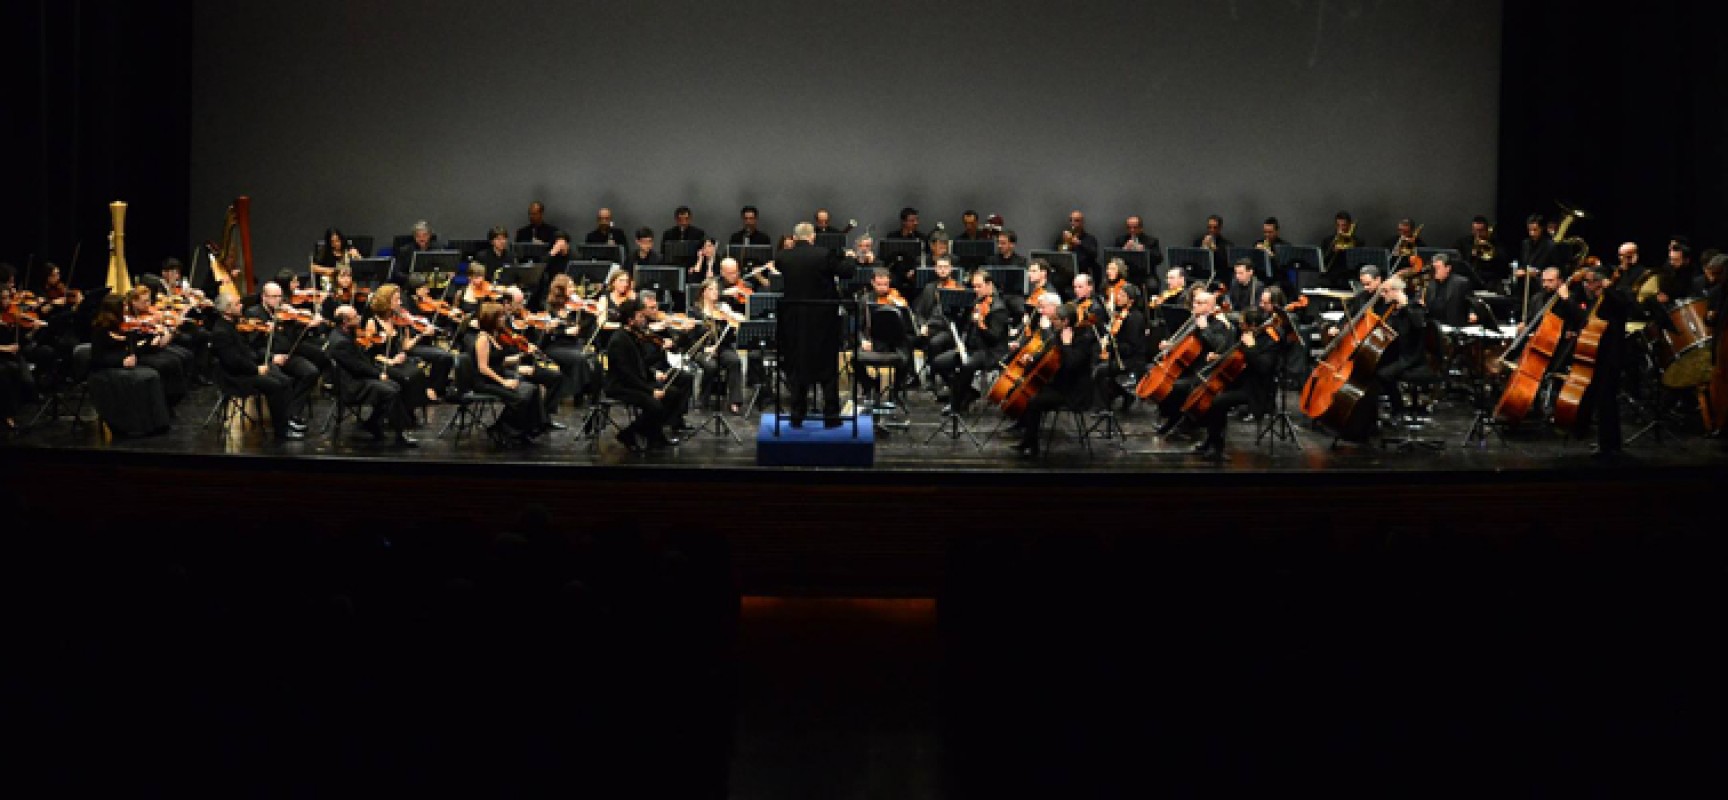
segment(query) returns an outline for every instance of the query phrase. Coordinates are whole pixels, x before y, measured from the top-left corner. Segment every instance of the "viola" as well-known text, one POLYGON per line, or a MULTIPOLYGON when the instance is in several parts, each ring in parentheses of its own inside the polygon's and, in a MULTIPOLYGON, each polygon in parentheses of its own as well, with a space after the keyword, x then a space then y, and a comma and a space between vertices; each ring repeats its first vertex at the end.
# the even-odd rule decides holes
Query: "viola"
POLYGON ((0 312, 0 325, 28 330, 34 330, 47 324, 34 314, 26 310, 20 303, 15 302, 0 312))
POLYGON ((337 289, 331 294, 339 303, 348 304, 364 304, 369 298, 371 290, 365 287, 352 287, 348 289, 337 289))
POLYGON ((291 301, 293 305, 317 305, 322 303, 324 293, 316 289, 295 289, 291 301))
POLYGON ((502 291, 485 279, 477 278, 470 282, 470 290, 475 298, 480 299, 500 300, 502 296, 502 291))
POLYGON ((384 345, 389 338, 381 331, 370 331, 363 329, 359 329, 354 336, 354 341, 356 345, 363 349, 368 349, 384 345))
POLYGON ((162 331, 162 327, 155 319, 148 317, 142 317, 128 316, 123 319, 120 329, 125 332, 146 334, 152 336, 159 335, 162 331))

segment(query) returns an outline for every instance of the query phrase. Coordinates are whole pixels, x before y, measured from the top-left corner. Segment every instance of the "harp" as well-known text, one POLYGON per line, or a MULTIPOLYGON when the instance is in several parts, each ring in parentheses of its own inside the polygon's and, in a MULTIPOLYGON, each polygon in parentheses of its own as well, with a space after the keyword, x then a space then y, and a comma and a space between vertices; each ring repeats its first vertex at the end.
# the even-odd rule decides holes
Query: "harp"
POLYGON ((252 255, 249 217, 250 197, 242 196, 236 198, 227 210, 220 243, 206 243, 211 261, 212 274, 220 284, 219 291, 233 291, 238 295, 247 296, 257 293, 256 277, 252 255))

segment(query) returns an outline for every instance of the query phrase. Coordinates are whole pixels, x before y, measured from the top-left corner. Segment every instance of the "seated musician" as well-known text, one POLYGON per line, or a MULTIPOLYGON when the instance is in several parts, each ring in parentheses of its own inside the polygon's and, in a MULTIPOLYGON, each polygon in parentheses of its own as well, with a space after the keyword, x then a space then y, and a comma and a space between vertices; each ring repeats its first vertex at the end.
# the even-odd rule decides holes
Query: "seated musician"
MULTIPOLYGON (((934 262, 934 279, 921 290, 912 307, 914 321, 919 321, 919 327, 913 331, 912 346, 916 352, 921 351, 926 363, 942 353, 954 348, 954 340, 948 322, 944 316, 940 298, 941 290, 958 290, 963 288, 950 257, 945 257, 934 262)), ((933 382, 927 387, 934 391, 935 387, 933 382)))
MULTIPOLYGON (((1383 276, 1382 270, 1374 265, 1364 265, 1359 272, 1359 282, 1362 288, 1351 297, 1345 301, 1344 311, 1346 319, 1353 318, 1360 311, 1364 304, 1377 302, 1380 296, 1379 292, 1383 276)), ((1339 331, 1338 326, 1333 326, 1328 329, 1328 337, 1336 336, 1339 331)))
POLYGON ((1007 353, 1010 312, 997 294, 994 279, 985 270, 976 270, 971 277, 975 303, 966 320, 957 324, 966 352, 963 359, 958 347, 932 359, 932 368, 948 385, 949 407, 943 410, 945 415, 955 413, 965 414, 980 394, 971 384, 979 370, 1000 362, 1007 353))
POLYGON ((756 291, 767 285, 767 279, 758 274, 754 281, 746 279, 741 276, 740 266, 736 259, 728 257, 720 261, 719 286, 722 299, 736 312, 747 313, 748 297, 756 291))
POLYGON ((517 229, 514 241, 522 243, 551 243, 559 227, 546 221, 544 204, 539 201, 532 201, 528 208, 528 225, 517 229))
MULTIPOLYGON (((1138 214, 1126 217, 1124 225, 1125 232, 1117 237, 1114 242, 1115 247, 1135 251, 1143 251, 1147 253, 1147 267, 1155 274, 1163 259, 1163 249, 1158 238, 1145 232, 1142 219, 1138 214)), ((1124 270, 1123 277, 1136 285, 1144 285, 1148 279, 1153 279, 1153 274, 1141 275, 1133 275, 1124 270)))
POLYGON ((1397 256, 1406 256, 1414 254, 1417 248, 1427 247, 1427 242, 1420 237, 1413 219, 1405 218, 1398 221, 1396 228, 1396 235, 1386 240, 1383 246, 1397 256))
POLYGON ((717 276, 719 269, 718 244, 712 239, 705 239, 697 254, 695 262, 690 266, 688 271, 693 281, 704 281, 717 276))
POLYGON ((263 396, 268 407, 275 438, 279 441, 298 441, 304 439, 306 425, 294 421, 300 409, 304 409, 316 384, 316 378, 309 380, 292 378, 280 368, 290 359, 285 353, 267 356, 238 331, 237 324, 243 317, 240 298, 230 293, 222 293, 214 301, 218 315, 211 329, 211 347, 217 367, 233 383, 249 391, 255 391, 263 396))
POLYGON ((1192 288, 1186 281, 1186 272, 1180 264, 1166 270, 1163 290, 1148 302, 1148 329, 1153 333, 1149 338, 1165 339, 1186 321, 1192 288))
POLYGON ((1015 327, 1019 329, 1025 329, 1037 320, 1040 315, 1038 303, 1041 295, 1047 292, 1053 292, 1066 300, 1066 294, 1058 289, 1054 283, 1051 266, 1043 259, 1033 259, 1027 267, 1027 291, 1024 297, 1020 299, 1020 312, 1015 327))
POLYGON ((1460 265, 1464 277, 1472 278, 1473 288, 1499 292, 1510 277, 1509 265, 1504 252, 1496 240, 1493 228, 1486 216, 1478 215, 1472 219, 1469 232, 1455 242, 1454 248, 1464 255, 1465 263, 1460 265))
POLYGON ((405 271, 412 268, 415 253, 426 253, 438 249, 437 237, 425 219, 415 222, 411 230, 411 239, 407 242, 393 254, 398 270, 405 271))
POLYGON ((608 208, 600 208, 596 213, 596 228, 585 235, 584 240, 585 244, 612 244, 622 248, 627 247, 624 230, 614 225, 612 211, 608 208))
MULTIPOLYGON (((870 285, 864 292, 863 302, 867 306, 859 343, 859 350, 863 352, 874 352, 882 345, 874 336, 872 327, 878 317, 878 311, 885 308, 895 309, 902 323, 901 329, 905 335, 895 349, 903 356, 906 367, 896 371, 899 388, 905 386, 912 376, 911 371, 914 322, 909 305, 892 285, 891 274, 887 269, 879 267, 872 271, 870 285)), ((873 375, 866 373, 859 375, 860 383, 872 391, 876 390, 877 378, 873 375)))
MULTIPOLYGON (((1430 382, 1437 378, 1428 368, 1424 340, 1427 323, 1427 310, 1421 306, 1410 304, 1403 278, 1395 275, 1381 283, 1379 290, 1380 311, 1386 323, 1397 335, 1381 355, 1377 377, 1383 392, 1388 396, 1391 411, 1395 416, 1404 413, 1405 407, 1400 384, 1430 382)), ((1377 404, 1370 404, 1370 408, 1377 408, 1377 404)))
POLYGON ((513 337, 505 307, 502 303, 488 302, 481 306, 477 320, 477 333, 471 346, 476 372, 474 391, 500 398, 505 406, 497 421, 488 431, 495 443, 502 445, 512 442, 531 443, 549 428, 546 405, 539 385, 519 375, 519 361, 510 358, 511 350, 504 341, 513 337))
POLYGON ((315 266, 330 270, 347 265, 351 260, 363 257, 350 240, 337 228, 331 227, 326 230, 323 241, 318 248, 312 262, 315 266))
POLYGON ((331 278, 331 290, 325 296, 319 307, 320 315, 328 319, 334 319, 336 309, 342 305, 359 305, 368 292, 356 286, 350 266, 339 266, 334 268, 331 278))
MULTIPOLYGON (((1098 361, 1096 337, 1076 330, 1081 313, 1074 304, 1062 304, 1054 293, 1046 292, 1038 299, 1039 319, 1032 324, 1040 331, 1041 352, 1017 354, 1029 366, 1036 361, 1045 347, 1058 347, 1060 364, 1053 376, 1030 400, 1016 426, 1021 432, 1021 440, 1012 447, 1022 457, 1035 457, 1039 454, 1043 415, 1049 410, 1082 409, 1090 396, 1092 365, 1098 361)), ((1087 275, 1083 273, 1076 276, 1076 284, 1087 275)))
POLYGON ((288 308, 283 301, 283 289, 276 282, 268 282, 261 288, 259 304, 246 309, 244 316, 267 324, 274 332, 253 334, 251 343, 255 346, 266 346, 272 354, 286 354, 290 358, 279 367, 294 380, 316 380, 329 366, 331 362, 324 349, 309 345, 300 340, 308 325, 323 324, 322 315, 313 315, 311 323, 290 322, 279 320, 277 316, 288 308))
POLYGON ((1223 456, 1229 410, 1242 405, 1254 406, 1257 397, 1270 393, 1278 358, 1278 343, 1264 328, 1268 320, 1264 312, 1257 307, 1243 312, 1235 346, 1245 359, 1243 372, 1213 400, 1211 406, 1200 419, 1206 431, 1206 438, 1194 448, 1194 452, 1203 455, 1223 456))
POLYGON ((566 430, 567 425, 556 419, 560 399, 563 395, 564 376, 560 367, 546 357, 530 337, 531 332, 537 338, 538 332, 526 322, 529 315, 526 308, 524 293, 520 287, 510 286, 499 291, 505 316, 505 327, 515 334, 503 342, 507 355, 516 357, 520 366, 519 373, 542 389, 541 397, 546 419, 542 426, 546 430, 566 430))
MULTIPOLYGON (((111 293, 100 299, 100 310, 91 324, 91 400, 101 414, 103 423, 119 435, 165 434, 171 426, 171 406, 181 398, 168 396, 162 375, 137 353, 138 346, 154 338, 165 340, 165 333, 128 329, 126 322, 126 295, 111 293), (110 376, 99 385, 93 377, 101 372, 110 376)), ((162 361, 178 363, 177 359, 169 357, 162 361)))
POLYGON ((1017 235, 1015 231, 1005 229, 998 232, 996 236, 997 249, 985 263, 990 266, 1004 266, 1027 267, 1027 257, 1016 252, 1017 242, 1017 235))
POLYGON ((403 447, 414 447, 418 444, 404 433, 411 423, 411 415, 401 400, 403 386, 394 380, 380 358, 367 355, 357 341, 360 331, 360 314, 353 306, 343 305, 336 309, 336 328, 329 338, 330 357, 343 378, 341 382, 344 403, 355 406, 371 406, 372 411, 361 427, 376 441, 385 440, 384 426, 386 419, 395 431, 393 444, 403 447))
MULTIPOLYGON (((1195 373, 1200 365, 1215 361, 1233 339, 1233 331, 1227 319, 1219 313, 1216 295, 1203 289, 1192 293, 1190 312, 1195 323, 1191 335, 1199 342, 1201 356, 1184 375, 1178 377, 1171 391, 1159 405, 1163 421, 1157 429, 1157 435, 1166 436, 1172 433, 1184 418, 1179 411, 1197 382, 1195 373)), ((1164 338, 1158 346, 1160 352, 1169 350, 1179 342, 1164 338)))
POLYGON ((579 299, 574 297, 575 285, 569 275, 557 275, 552 282, 547 295, 546 311, 554 322, 544 333, 540 343, 541 350, 559 366, 564 377, 560 394, 575 396, 574 404, 579 407, 587 400, 598 394, 600 373, 598 357, 594 351, 593 338, 598 328, 597 319, 579 299))
POLYGON ((1253 273, 1254 265, 1250 258, 1239 258, 1233 264, 1233 275, 1226 292, 1225 302, 1231 312, 1239 314, 1243 311, 1256 306, 1263 286, 1253 273))
POLYGON ((718 282, 710 279, 702 284, 694 316, 716 331, 712 340, 696 358, 705 376, 724 375, 728 408, 733 416, 742 415, 745 378, 742 359, 737 351, 738 327, 745 318, 721 300, 718 282))
MULTIPOLYGON (((621 316, 620 310, 625 302, 635 298, 634 282, 630 274, 626 271, 619 269, 609 273, 606 279, 606 289, 599 298, 597 314, 601 321, 602 331, 616 331, 622 329, 627 320, 621 316)), ((600 333, 601 341, 605 342, 609 337, 610 333, 600 333)))
POLYGON ((4 418, 4 432, 9 434, 18 431, 15 418, 23 403, 35 394, 37 380, 30 367, 35 366, 35 374, 46 375, 54 362, 55 356, 53 348, 35 343, 35 338, 46 325, 43 321, 37 328, 30 328, 21 322, 24 309, 13 305, 18 294, 10 283, 0 283, 0 308, 9 318, 8 322, 0 324, 0 418, 4 418), (11 321, 12 315, 18 315, 18 321, 11 321))
POLYGON ((643 226, 635 231, 634 245, 626 255, 625 267, 633 271, 637 266, 648 265, 659 265, 665 263, 660 252, 654 248, 655 241, 653 229, 643 226))
POLYGON ((712 242, 707 237, 703 229, 692 224, 692 210, 687 206, 680 205, 675 209, 674 216, 675 226, 665 229, 662 238, 663 245, 667 242, 700 241, 712 242))
POLYGON ((650 356, 658 357, 662 344, 648 332, 648 314, 639 301, 630 298, 617 307, 625 328, 607 344, 606 394, 637 409, 636 419, 617 434, 617 440, 633 452, 674 446, 679 442, 666 436, 662 428, 671 420, 674 409, 683 407, 684 387, 678 381, 662 386, 667 374, 650 368, 650 356))
POLYGON ((1133 285, 1122 282, 1107 292, 1105 308, 1107 318, 1100 329, 1100 358, 1092 374, 1096 395, 1107 409, 1119 399, 1124 413, 1130 409, 1137 398, 1132 389, 1119 383, 1123 376, 1140 374, 1144 372, 1148 355, 1147 321, 1139 303, 1134 302, 1133 285))
POLYGON ((378 343, 366 349, 369 356, 383 364, 391 379, 402 388, 400 400, 412 415, 420 409, 439 400, 439 392, 433 388, 447 381, 454 359, 448 352, 427 345, 423 340, 431 334, 417 334, 400 301, 399 287, 393 284, 380 287, 370 298, 368 305, 370 314, 362 327, 378 343), (416 351, 436 351, 440 369, 433 370, 430 384, 424 366, 431 366, 416 351))
POLYGON ((156 370, 161 375, 165 394, 171 408, 189 393, 196 360, 191 351, 174 344, 175 331, 169 328, 155 309, 151 300, 151 290, 145 286, 134 286, 125 296, 126 322, 142 327, 133 337, 133 352, 144 365, 156 370))
POLYGON ((1130 268, 1121 258, 1112 258, 1105 264, 1103 281, 1099 294, 1108 297, 1109 293, 1119 290, 1126 291, 1129 295, 1131 300, 1138 300, 1141 294, 1141 282, 1131 281, 1128 276, 1130 268))
POLYGON ((493 226, 488 233, 489 246, 484 248, 474 255, 473 262, 484 266, 486 271, 482 276, 494 281, 501 279, 504 268, 514 263, 514 256, 510 249, 508 230, 502 226, 493 226))
POLYGON ((1454 274, 1450 256, 1445 253, 1436 253, 1432 260, 1433 275, 1418 302, 1424 307, 1430 317, 1441 324, 1456 328, 1477 323, 1477 316, 1470 308, 1469 302, 1470 294, 1467 280, 1454 274))

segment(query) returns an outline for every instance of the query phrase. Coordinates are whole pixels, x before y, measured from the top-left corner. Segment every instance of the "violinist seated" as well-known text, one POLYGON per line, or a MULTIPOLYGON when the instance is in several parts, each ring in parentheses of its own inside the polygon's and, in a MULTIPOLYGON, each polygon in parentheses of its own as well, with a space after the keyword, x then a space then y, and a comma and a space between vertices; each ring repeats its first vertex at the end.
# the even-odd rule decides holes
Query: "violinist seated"
POLYGON ((1009 325, 1011 312, 998 295, 993 277, 986 270, 977 270, 970 275, 975 301, 966 318, 955 322, 966 351, 965 358, 961 357, 960 348, 943 353, 931 361, 932 370, 947 384, 949 406, 943 413, 966 413, 980 394, 972 385, 974 377, 982 369, 1001 362, 1009 353, 1009 325))
MULTIPOLYGON (((1213 399, 1211 405, 1199 419, 1206 432, 1206 438, 1193 449, 1197 454, 1222 456, 1225 448, 1227 425, 1230 410, 1243 405, 1253 407, 1271 393, 1280 358, 1280 343, 1265 327, 1268 320, 1266 312, 1257 307, 1243 312, 1235 346, 1245 359, 1243 371, 1213 399)), ((1267 291, 1278 291, 1276 287, 1267 291)))
POLYGON ((723 258, 720 263, 720 274, 719 283, 722 299, 736 312, 743 314, 748 312, 748 298, 761 287, 766 285, 765 278, 759 274, 755 279, 746 279, 741 276, 739 263, 734 258, 723 258))
MULTIPOLYGON (((424 362, 415 352, 430 329, 424 334, 417 332, 400 304, 399 288, 394 285, 385 285, 371 296, 369 303, 370 314, 361 327, 369 344, 361 345, 368 356, 383 368, 391 380, 401 388, 399 400, 408 410, 411 418, 422 408, 438 401, 440 395, 428 382, 427 371, 422 369, 424 362)), ((444 362, 441 378, 447 380, 454 359, 446 352, 439 350, 444 362)))
MULTIPOLYGON (((39 304, 33 308, 20 299, 20 294, 11 285, 0 285, 0 309, 4 314, 4 319, 0 321, 0 345, 6 349, 0 352, 0 361, 16 366, 19 362, 30 364, 36 376, 51 375, 59 360, 57 350, 48 343, 49 322, 43 316, 43 305, 39 304)), ((29 392, 36 382, 28 369, 19 372, 24 381, 24 391, 29 392)))
MULTIPOLYGON (((1427 312, 1422 306, 1410 304, 1403 278, 1394 275, 1379 286, 1379 312, 1397 336, 1382 353, 1379 368, 1376 375, 1382 390, 1389 398, 1391 411, 1395 416, 1405 413, 1402 388, 1406 384, 1426 385, 1436 382, 1439 378, 1429 369, 1423 344, 1427 323, 1427 312)), ((1370 408, 1377 408, 1377 404, 1370 404, 1370 408)))
POLYGON ((1478 318, 1469 306, 1470 292, 1466 278, 1454 274, 1450 256, 1444 253, 1436 253, 1432 260, 1433 276, 1425 288, 1419 302, 1435 322, 1454 328, 1477 324, 1478 318))
POLYGON ((501 288, 486 280, 487 268, 477 260, 470 263, 467 270, 467 282, 457 297, 455 306, 467 319, 474 320, 482 304, 489 302, 500 302, 502 298, 501 288))
POLYGON ((325 326, 327 321, 320 314, 296 312, 284 302, 284 292, 281 285, 275 282, 267 282, 261 289, 258 304, 245 309, 245 317, 267 324, 265 332, 254 334, 252 343, 256 346, 267 345, 272 354, 287 354, 291 357, 281 368, 294 379, 315 379, 328 369, 331 362, 323 347, 304 341, 310 336, 309 329, 325 326))
MULTIPOLYGON (((417 310, 408 308, 401 300, 400 290, 394 286, 389 286, 388 303, 393 310, 390 316, 392 324, 405 327, 413 333, 412 340, 407 343, 407 352, 410 357, 417 359, 427 366, 428 378, 425 393, 429 402, 436 403, 439 397, 449 397, 454 390, 450 379, 455 363, 455 356, 447 349, 437 346, 436 341, 438 328, 435 317, 419 314, 417 310)), ((371 304, 376 316, 379 305, 374 294, 371 304)))
MULTIPOLYGON (((1218 360, 1221 354, 1237 337, 1227 318, 1219 312, 1216 295, 1209 291, 1199 290, 1192 293, 1191 310, 1194 326, 1191 334, 1199 343, 1201 356, 1191 369, 1177 379, 1171 391, 1159 404, 1163 421, 1157 429, 1157 435, 1166 436, 1172 433, 1183 418, 1180 410, 1198 381, 1196 374, 1201 366, 1218 360)), ((1169 350, 1178 343, 1165 338, 1158 346, 1160 352, 1169 350)))
POLYGON ((666 436, 663 429, 684 404, 688 383, 675 380, 665 385, 666 373, 651 368, 650 356, 657 356, 661 348, 660 340, 648 332, 648 313, 636 299, 621 303, 618 310, 626 327, 607 344, 606 394, 638 410, 636 419, 617 434, 618 441, 634 452, 675 446, 678 441, 666 436))
POLYGON ((466 314, 447 301, 435 296, 424 278, 417 276, 412 276, 409 281, 412 298, 411 304, 415 313, 433 321, 434 325, 454 341, 459 338, 464 324, 468 318, 466 314))
POLYGON ((564 377, 560 367, 545 356, 529 337, 531 333, 538 335, 540 329, 525 322, 529 315, 525 307, 524 295, 520 287, 510 286, 501 291, 504 318, 503 326, 508 335, 500 336, 500 342, 509 357, 518 364, 518 373, 543 390, 541 397, 545 419, 540 426, 542 430, 564 430, 568 426, 555 419, 563 392, 564 377))
POLYGON ((295 421, 297 409, 303 409, 315 385, 316 380, 296 380, 280 369, 289 357, 284 354, 267 356, 249 343, 238 327, 243 318, 240 299, 233 294, 220 294, 215 301, 217 317, 211 328, 211 348, 216 364, 228 381, 247 392, 255 392, 263 396, 268 407, 275 438, 279 441, 296 441, 304 439, 305 425, 295 421))
POLYGON ((519 374, 520 360, 511 357, 512 349, 505 344, 517 335, 511 330, 507 312, 501 303, 488 302, 482 305, 476 318, 477 328, 471 351, 475 372, 474 392, 497 397, 502 401, 504 408, 495 424, 487 429, 495 444, 532 443, 549 428, 541 387, 519 374))
MULTIPOLYGON (((859 341, 859 353, 891 353, 900 355, 900 366, 893 368, 898 385, 892 388, 897 390, 905 387, 913 377, 910 369, 904 368, 912 363, 913 340, 909 334, 914 326, 909 305, 891 284, 891 274, 885 267, 873 270, 870 286, 864 290, 862 300, 866 308, 859 341), (891 330, 877 331, 876 322, 885 318, 891 330)), ((860 377, 861 384, 873 392, 877 391, 877 377, 866 371, 860 377)))
MULTIPOLYGON (((1098 342, 1100 354, 1093 371, 1094 394, 1108 408, 1120 399, 1123 413, 1131 408, 1137 398, 1131 388, 1121 383, 1121 377, 1142 374, 1145 370, 1149 347, 1146 318, 1140 307, 1133 299, 1133 286, 1123 284, 1111 289, 1107 298, 1109 302, 1097 307, 1102 310, 1102 319, 1091 329, 1098 342)), ((1084 281, 1087 293, 1091 291, 1089 277, 1084 281)), ((1083 282, 1076 276, 1077 294, 1083 282)))
POLYGON ((611 333, 623 329, 627 321, 621 317, 620 312, 623 303, 636 298, 633 279, 627 271, 618 268, 607 275, 605 284, 606 288, 599 299, 597 314, 601 320, 602 333, 600 334, 602 345, 609 340, 611 333))
MULTIPOLYGON (((943 312, 940 296, 941 290, 960 290, 964 288, 950 256, 945 256, 934 261, 934 280, 924 286, 912 305, 912 319, 919 324, 913 331, 911 346, 915 351, 921 351, 927 364, 937 356, 954 348, 954 338, 943 312)), ((934 391, 936 387, 933 381, 926 387, 934 391)))
POLYGON ((179 324, 173 328, 175 333, 173 344, 192 354, 193 358, 192 382, 197 385, 208 385, 204 377, 210 364, 211 336, 207 329, 217 315, 210 300, 200 291, 191 287, 184 277, 182 263, 177 259, 171 257, 164 260, 157 276, 144 275, 139 282, 152 287, 153 302, 157 308, 174 312, 179 324))
POLYGON ((1083 410, 1092 395, 1091 372, 1097 360, 1097 343, 1094 337, 1076 328, 1081 313, 1074 304, 1061 304, 1057 295, 1047 291, 1039 300, 1039 320, 1031 324, 1041 331, 1040 339, 1045 345, 1036 353, 1025 353, 1015 356, 1033 362, 1042 357, 1055 357, 1061 359, 1054 375, 1028 402, 1014 429, 1021 431, 1021 440, 1012 448, 1022 457, 1038 456, 1044 413, 1055 410, 1083 410), (1045 356, 1050 347, 1057 348, 1057 353, 1045 356))
POLYGON ((720 299, 718 281, 710 279, 702 284, 695 314, 708 329, 715 331, 714 337, 697 356, 697 362, 706 376, 724 375, 725 389, 729 411, 735 416, 742 414, 745 377, 742 359, 736 349, 739 327, 744 320, 743 315, 734 311, 720 299))
POLYGON ((361 309, 370 301, 370 289, 356 285, 351 267, 339 266, 334 268, 331 279, 331 290, 325 294, 319 307, 319 314, 326 319, 334 319, 336 309, 343 305, 351 305, 361 309))
POLYGON ((540 347, 547 357, 558 365, 563 376, 560 395, 574 395, 576 407, 599 393, 599 360, 589 344, 598 324, 593 301, 585 301, 574 297, 574 281, 567 275, 560 274, 554 278, 548 290, 546 313, 550 322, 541 334, 540 347))
POLYGON ((151 302, 151 292, 148 287, 135 286, 125 296, 125 319, 122 326, 132 335, 132 351, 144 365, 156 370, 162 377, 164 391, 170 407, 176 406, 187 394, 191 385, 190 377, 195 359, 191 352, 173 344, 174 332, 164 317, 158 314, 151 302))
POLYGON ((172 418, 170 407, 181 398, 169 396, 161 373, 148 365, 136 350, 151 334, 133 328, 125 323, 126 295, 109 293, 101 298, 99 310, 91 325, 90 398, 108 427, 119 435, 163 434, 169 430, 172 418))
POLYGON ((393 380, 385 366, 367 354, 360 340, 365 337, 360 324, 360 315, 354 307, 345 305, 336 309, 336 329, 329 338, 330 357, 342 376, 338 384, 345 404, 353 406, 370 406, 372 410, 361 426, 375 442, 386 439, 384 428, 386 420, 395 431, 393 444, 403 447, 414 447, 418 444, 404 433, 412 422, 410 412, 401 401, 402 385, 393 380))

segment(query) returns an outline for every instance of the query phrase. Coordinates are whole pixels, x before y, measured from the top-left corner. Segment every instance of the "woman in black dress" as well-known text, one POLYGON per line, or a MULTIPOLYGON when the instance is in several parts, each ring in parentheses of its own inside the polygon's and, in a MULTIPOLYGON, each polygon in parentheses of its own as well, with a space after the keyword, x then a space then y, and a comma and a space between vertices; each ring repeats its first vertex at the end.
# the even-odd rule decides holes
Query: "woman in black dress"
POLYGON ((117 433, 123 435, 141 435, 167 432, 170 425, 169 403, 161 374, 142 361, 135 351, 137 341, 151 335, 146 332, 127 330, 125 323, 125 296, 111 294, 103 299, 101 309, 92 324, 91 342, 92 346, 90 396, 104 422, 117 433))

